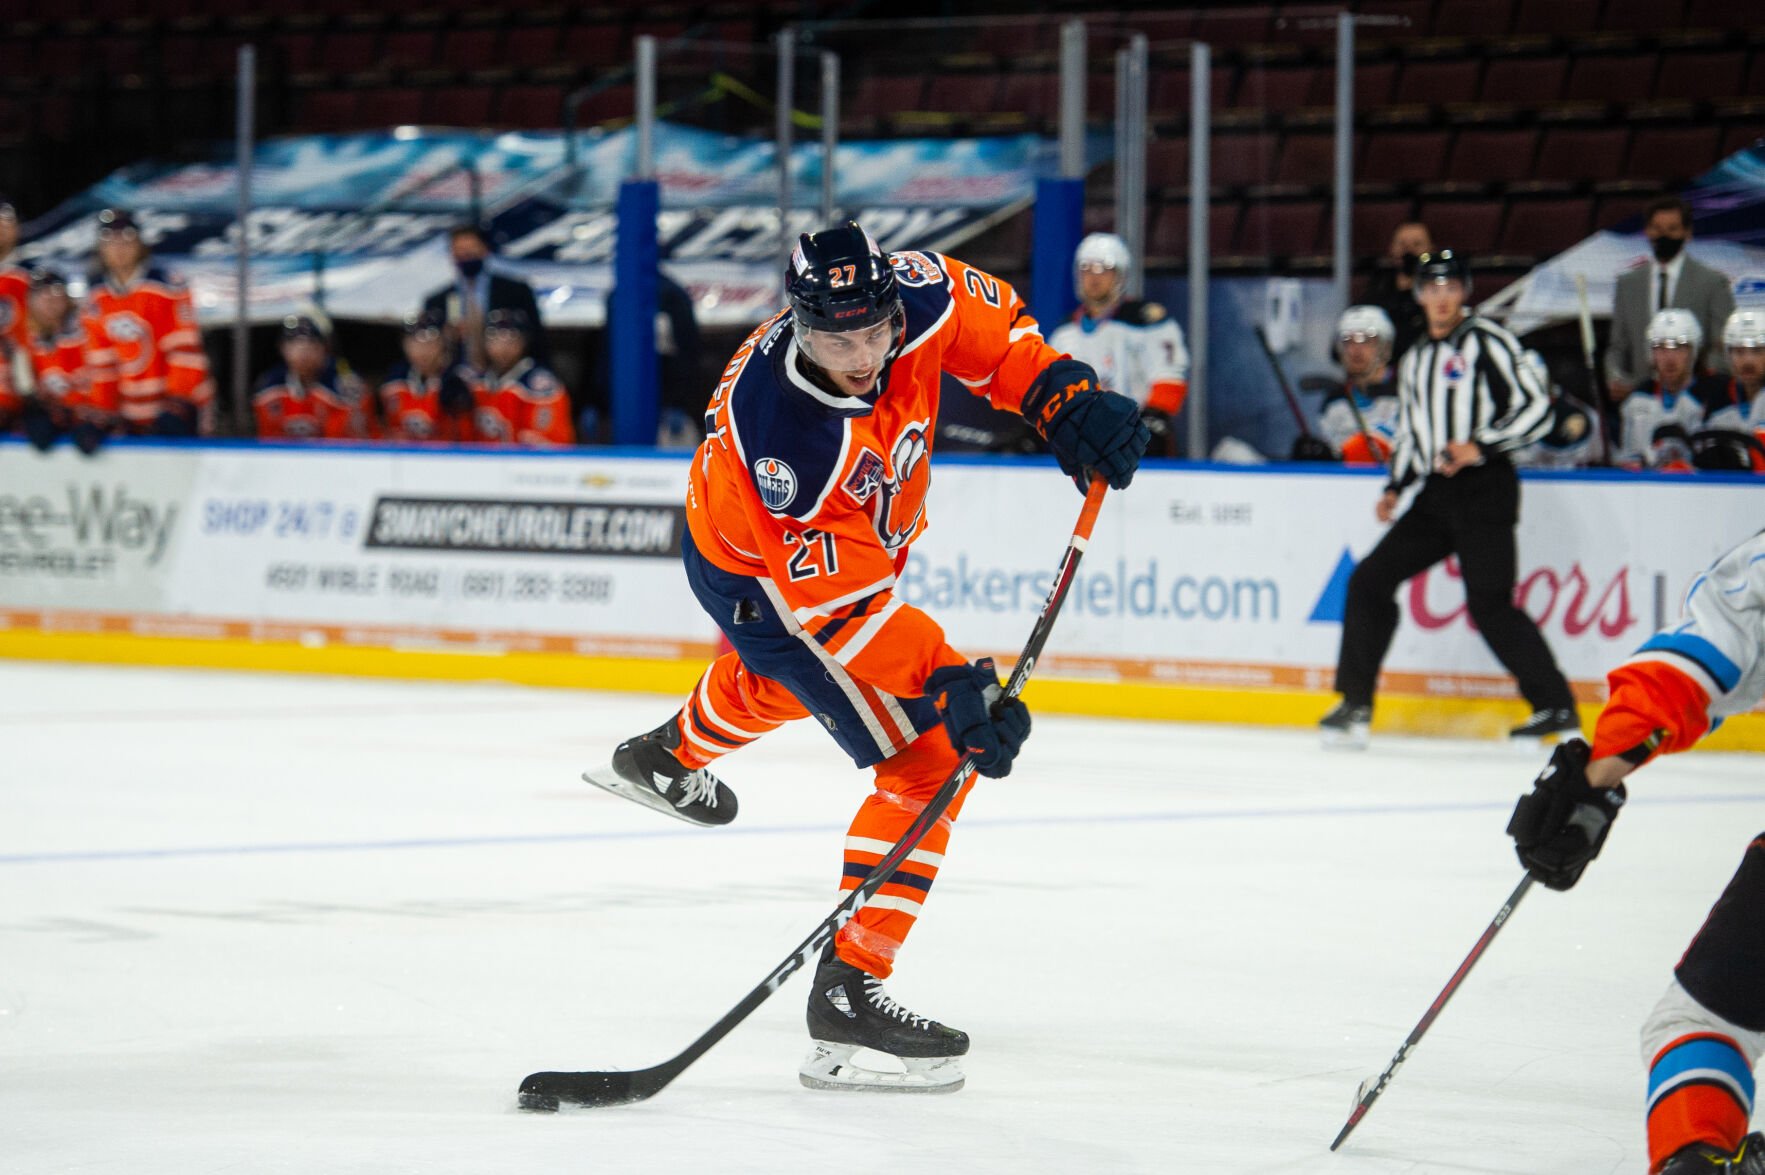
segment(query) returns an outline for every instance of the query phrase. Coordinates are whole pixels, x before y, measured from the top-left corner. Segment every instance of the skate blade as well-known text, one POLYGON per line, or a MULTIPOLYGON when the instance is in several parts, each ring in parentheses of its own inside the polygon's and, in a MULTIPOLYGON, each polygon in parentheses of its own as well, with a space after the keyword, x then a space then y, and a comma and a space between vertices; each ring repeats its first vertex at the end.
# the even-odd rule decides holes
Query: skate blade
POLYGON ((856 1064, 851 1057, 860 1050, 856 1046, 815 1040, 798 1074, 803 1087, 819 1091, 930 1094, 952 1093, 962 1089, 965 1083, 960 1057, 898 1058, 905 1070, 901 1072, 878 1070, 856 1064))
POLYGON ((1320 731, 1320 739, 1323 749, 1331 751, 1364 751, 1368 748, 1370 740, 1369 729, 1364 728, 1352 728, 1347 731, 1320 731))
POLYGON ((581 779, 613 794, 698 827, 707 827, 706 823, 690 818, 672 805, 660 794, 651 788, 635 784, 621 777, 609 763, 601 768, 583 772, 581 779))

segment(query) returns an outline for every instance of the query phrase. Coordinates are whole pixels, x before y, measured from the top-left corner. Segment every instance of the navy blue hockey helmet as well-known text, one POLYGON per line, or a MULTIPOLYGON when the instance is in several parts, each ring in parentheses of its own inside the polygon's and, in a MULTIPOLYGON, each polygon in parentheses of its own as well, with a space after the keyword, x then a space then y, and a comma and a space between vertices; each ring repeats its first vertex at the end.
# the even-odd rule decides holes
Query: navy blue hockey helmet
POLYGON ((1468 259, 1454 250, 1448 248, 1435 250, 1421 255, 1418 259, 1413 281, 1416 288, 1442 281, 1455 280, 1461 282, 1467 296, 1472 290, 1472 274, 1468 259))
POLYGON ((530 339, 535 330, 530 316, 523 310, 518 308, 501 308, 491 311, 486 318, 484 328, 487 334, 502 332, 517 334, 524 339, 530 339))
POLYGON ((133 216, 128 210, 117 208, 104 208, 97 215, 97 231, 100 239, 123 236, 139 237, 139 227, 133 216))
POLYGON ((856 221, 848 220, 839 227, 802 235, 788 262, 785 285, 797 328, 838 333, 859 330, 893 319, 903 314, 901 298, 889 259, 856 221))

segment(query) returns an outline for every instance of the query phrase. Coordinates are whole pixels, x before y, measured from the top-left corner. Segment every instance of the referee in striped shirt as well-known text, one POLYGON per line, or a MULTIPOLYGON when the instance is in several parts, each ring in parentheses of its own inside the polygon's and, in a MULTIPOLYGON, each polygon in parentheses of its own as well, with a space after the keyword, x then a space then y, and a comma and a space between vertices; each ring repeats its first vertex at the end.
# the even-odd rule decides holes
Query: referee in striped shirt
POLYGON ((1552 424, 1549 396, 1509 332, 1466 309, 1472 279, 1467 261, 1449 249, 1422 256, 1415 278, 1415 296, 1426 314, 1428 334, 1403 355, 1398 372, 1399 416, 1389 479, 1375 512, 1382 524, 1393 521, 1401 492, 1419 477, 1426 478, 1413 503, 1355 570, 1349 582, 1335 687, 1343 699, 1319 724, 1327 746, 1365 747, 1378 675, 1399 619, 1394 596, 1401 583, 1451 555, 1457 555, 1470 614, 1485 642, 1512 675, 1535 713, 1510 734, 1521 739, 1579 731, 1572 693, 1535 623, 1512 601, 1516 580, 1515 528, 1518 520, 1519 482, 1508 454, 1540 438, 1552 424))

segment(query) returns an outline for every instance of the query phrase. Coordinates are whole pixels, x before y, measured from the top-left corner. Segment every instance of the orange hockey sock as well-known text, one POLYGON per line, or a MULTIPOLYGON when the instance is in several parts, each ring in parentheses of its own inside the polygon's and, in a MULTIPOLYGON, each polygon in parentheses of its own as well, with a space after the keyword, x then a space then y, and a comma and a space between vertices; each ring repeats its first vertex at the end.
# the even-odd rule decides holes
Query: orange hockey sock
MULTIPOLYGON (((875 767, 875 792, 864 801, 850 826, 845 849, 841 891, 854 890, 901 837, 956 768, 960 760, 941 724, 920 736, 904 750, 875 767)), ((942 862, 951 827, 973 782, 972 778, 891 878, 841 931, 835 943, 840 959, 882 979, 890 975, 895 956, 913 925, 942 862)))
POLYGON ((1662 1049, 1650 1066, 1647 1126, 1651 1172, 1657 1172, 1676 1152, 1701 1141, 1731 1152, 1746 1134, 1754 1093, 1752 1069, 1736 1042, 1721 1034, 1701 1033, 1679 1037, 1662 1049))

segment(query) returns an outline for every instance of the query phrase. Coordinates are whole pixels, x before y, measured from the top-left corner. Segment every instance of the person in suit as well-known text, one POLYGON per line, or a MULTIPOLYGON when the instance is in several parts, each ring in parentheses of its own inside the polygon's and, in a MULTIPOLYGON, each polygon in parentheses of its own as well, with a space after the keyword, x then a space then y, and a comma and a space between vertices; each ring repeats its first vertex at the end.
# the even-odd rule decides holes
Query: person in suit
POLYGON ((1647 327, 1660 310, 1674 308, 1689 310, 1697 320, 1706 345, 1699 357, 1699 366, 1727 373, 1727 357, 1716 341, 1735 306, 1730 282, 1722 273, 1691 258, 1685 250, 1694 233, 1689 205, 1674 195, 1654 201, 1647 210, 1644 234, 1651 246, 1652 260, 1619 277, 1615 293, 1611 336, 1605 360, 1612 403, 1620 403, 1651 376, 1651 353, 1647 327))
POLYGON ((431 294, 424 302, 423 314, 440 317, 456 340, 459 360, 478 370, 485 369, 484 328, 488 315, 497 310, 520 310, 534 326, 531 342, 533 358, 542 366, 550 366, 551 355, 533 290, 523 280, 496 272, 491 263, 493 249, 484 228, 476 223, 462 223, 449 231, 449 248, 456 272, 455 282, 431 294))

